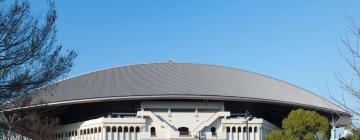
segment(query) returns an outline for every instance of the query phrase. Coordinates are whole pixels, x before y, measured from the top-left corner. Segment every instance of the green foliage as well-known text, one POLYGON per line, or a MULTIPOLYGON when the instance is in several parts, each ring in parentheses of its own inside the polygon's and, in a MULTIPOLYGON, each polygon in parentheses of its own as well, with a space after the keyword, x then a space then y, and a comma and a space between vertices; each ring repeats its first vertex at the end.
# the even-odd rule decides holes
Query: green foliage
POLYGON ((305 133, 304 140, 315 140, 315 135, 312 133, 307 133, 306 135, 305 133))
POLYGON ((300 139, 295 137, 292 135, 287 134, 285 131, 280 130, 276 130, 274 131, 265 137, 265 140, 300 140, 300 139))
POLYGON ((287 118, 284 119, 282 123, 282 130, 278 130, 274 131, 268 135, 265 139, 268 140, 319 140, 328 139, 329 137, 329 123, 327 119, 316 112, 314 111, 309 111, 302 109, 298 109, 290 112, 287 118))
POLYGON ((283 134, 284 136, 283 131, 279 130, 276 130, 274 131, 268 135, 266 136, 265 140, 283 140, 283 134))

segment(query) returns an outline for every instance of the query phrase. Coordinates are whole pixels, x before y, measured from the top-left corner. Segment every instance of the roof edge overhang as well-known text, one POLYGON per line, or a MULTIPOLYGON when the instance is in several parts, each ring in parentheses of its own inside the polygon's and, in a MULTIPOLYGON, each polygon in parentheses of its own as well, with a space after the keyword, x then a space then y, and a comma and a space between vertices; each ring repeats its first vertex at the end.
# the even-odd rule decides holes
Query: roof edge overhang
POLYGON ((3 111, 0 111, 1 112, 9 111, 13 111, 41 107, 49 106, 53 107, 69 105, 89 103, 105 102, 114 101, 137 100, 145 100, 168 99, 180 99, 207 100, 230 101, 254 102, 252 103, 265 103, 281 105, 289 105, 307 108, 309 109, 313 109, 317 111, 322 111, 327 112, 331 114, 335 114, 341 116, 346 116, 351 117, 350 113, 337 110, 328 108, 315 106, 311 105, 303 104, 292 102, 290 102, 275 100, 256 98, 242 97, 228 96, 206 95, 150 95, 152 96, 145 95, 139 96, 141 95, 138 96, 120 96, 104 97, 84 99, 80 99, 67 101, 54 102, 41 104, 31 105, 23 107, 14 108, 3 111))

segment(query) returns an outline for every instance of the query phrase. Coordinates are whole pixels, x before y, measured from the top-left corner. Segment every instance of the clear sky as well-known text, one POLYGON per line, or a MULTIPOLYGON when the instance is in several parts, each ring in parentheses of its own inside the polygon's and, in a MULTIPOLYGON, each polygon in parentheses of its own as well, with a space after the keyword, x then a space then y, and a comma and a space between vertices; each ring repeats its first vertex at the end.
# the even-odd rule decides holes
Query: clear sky
MULTIPOLYGON (((234 67, 268 75, 300 86, 322 96, 327 96, 319 89, 325 89, 327 84, 336 92, 340 92, 334 75, 336 71, 345 72, 346 66, 337 51, 344 48, 340 40, 348 29, 348 25, 344 15, 352 16, 355 20, 360 21, 359 0, 348 1, 344 0, 274 0, 270 1, 212 0, 114 0, 110 1, 80 0, 57 0, 58 20, 58 41, 67 49, 75 49, 79 54, 75 62, 75 66, 70 76, 109 67, 143 63, 162 62, 172 59, 178 62, 188 62, 212 64, 234 67)), ((35 6, 44 0, 37 0, 35 6)))

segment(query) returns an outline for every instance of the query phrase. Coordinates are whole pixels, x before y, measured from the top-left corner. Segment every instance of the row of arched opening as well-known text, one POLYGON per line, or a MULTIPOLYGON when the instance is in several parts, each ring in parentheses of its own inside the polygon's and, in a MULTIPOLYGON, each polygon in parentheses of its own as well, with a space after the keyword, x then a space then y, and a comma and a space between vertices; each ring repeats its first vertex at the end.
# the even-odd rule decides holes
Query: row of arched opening
MULTIPOLYGON (((69 137, 72 137, 80 135, 87 135, 92 134, 101 133, 102 130, 101 127, 96 127, 92 128, 81 129, 78 131, 72 131, 57 133, 52 135, 53 138, 58 139, 69 137)), ((129 126, 131 127, 126 126, 122 127, 123 126, 117 126, 119 127, 114 126, 110 127, 111 126, 106 126, 105 129, 106 132, 131 132, 129 133, 136 132, 140 132, 140 128, 139 126, 133 127, 135 126, 129 126)))
MULTIPOLYGON (((233 128, 229 127, 226 127, 226 131, 227 133, 234 132, 232 133, 238 132, 238 133, 242 132, 246 133, 247 131, 247 127, 231 127, 233 128)), ((256 127, 249 126, 248 129, 249 129, 249 133, 253 133, 251 132, 257 133, 258 129, 258 127, 254 126, 256 127)))
POLYGON ((140 132, 140 128, 139 126, 133 127, 135 126, 129 126, 131 127, 126 126, 122 127, 123 126, 117 126, 119 127, 113 126, 111 127, 109 126, 106 127, 106 132, 140 132))
POLYGON ((52 138, 57 139, 69 137, 78 136, 78 131, 70 131, 66 132, 58 133, 52 135, 52 138))
POLYGON ((84 135, 97 133, 101 133, 101 127, 94 127, 96 128, 92 128, 82 129, 80 131, 80 135, 84 135))
POLYGON ((258 131, 258 127, 256 126, 247 126, 249 127, 241 126, 235 126, 231 127, 226 127, 226 140, 239 140, 243 139, 254 140, 260 140, 260 133, 258 131))

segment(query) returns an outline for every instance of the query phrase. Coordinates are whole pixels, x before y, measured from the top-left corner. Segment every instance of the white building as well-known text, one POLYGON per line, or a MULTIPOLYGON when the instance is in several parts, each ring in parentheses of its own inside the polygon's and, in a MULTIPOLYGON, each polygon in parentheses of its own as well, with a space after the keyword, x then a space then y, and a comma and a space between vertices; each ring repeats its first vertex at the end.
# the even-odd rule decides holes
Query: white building
POLYGON ((64 125, 55 132, 54 136, 60 140, 99 140, 103 139, 114 140, 158 140, 181 139, 196 140, 200 139, 215 140, 245 140, 249 134, 249 140, 260 140, 272 130, 277 129, 277 127, 263 119, 259 118, 251 118, 251 120, 246 119, 244 116, 231 116, 229 112, 224 110, 224 102, 202 102, 162 101, 143 101, 141 104, 141 110, 135 114, 119 113, 112 113, 106 116, 90 120, 64 125), (248 134, 246 130, 249 130, 248 134))
MULTIPOLYGON (((335 120, 350 116, 345 111, 322 98, 292 84, 259 74, 237 69, 219 66, 201 64, 168 62, 170 63, 157 63, 134 65, 107 69, 85 74, 64 80, 54 84, 50 90, 41 90, 34 92, 38 98, 47 102, 47 107, 55 106, 61 108, 57 116, 61 119, 62 125, 59 129, 54 130, 54 138, 61 140, 261 140, 270 132, 281 127, 281 122, 291 110, 299 108, 314 110, 331 119, 335 120)), ((345 125, 337 121, 335 127, 340 127, 345 125)))

